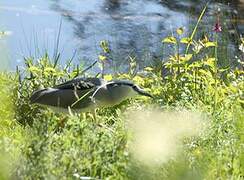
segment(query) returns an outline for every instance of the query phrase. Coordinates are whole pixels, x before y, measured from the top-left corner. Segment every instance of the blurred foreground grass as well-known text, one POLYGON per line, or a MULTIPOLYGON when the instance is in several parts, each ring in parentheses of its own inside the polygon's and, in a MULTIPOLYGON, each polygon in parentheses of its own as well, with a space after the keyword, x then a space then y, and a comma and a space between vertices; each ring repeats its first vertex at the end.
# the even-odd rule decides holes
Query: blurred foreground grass
POLYGON ((18 163, 18 159, 21 152, 21 145, 25 143, 24 137, 26 133, 21 125, 19 125, 14 116, 15 116, 14 94, 13 91, 16 87, 16 83, 17 83, 12 75, 5 73, 0 73, 0 120, 1 118, 0 125, 0 179, 8 179, 13 172, 18 163))

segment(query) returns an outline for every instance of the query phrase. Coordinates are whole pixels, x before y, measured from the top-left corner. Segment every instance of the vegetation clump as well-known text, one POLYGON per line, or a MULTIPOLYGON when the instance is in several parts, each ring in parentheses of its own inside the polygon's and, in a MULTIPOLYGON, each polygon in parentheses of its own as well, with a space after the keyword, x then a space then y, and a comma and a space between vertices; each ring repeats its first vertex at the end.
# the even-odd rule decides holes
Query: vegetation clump
MULTIPOLYGON (((1 103, 0 143, 1 153, 7 156, 0 157, 1 164, 7 164, 6 168, 0 165, 0 179, 7 179, 14 178, 27 179, 82 179, 90 177, 96 179, 228 179, 242 179, 244 174, 244 156, 243 152, 244 140, 243 132, 244 122, 243 110, 244 106, 244 64, 240 62, 237 68, 221 67, 219 63, 218 50, 218 38, 210 38, 206 35, 203 39, 194 40, 192 36, 184 38, 184 28, 178 28, 175 36, 170 36, 163 39, 163 43, 173 48, 174 52, 160 68, 146 67, 141 71, 137 71, 135 59, 130 56, 129 72, 124 73, 106 74, 102 70, 102 75, 106 80, 117 79, 128 79, 145 88, 156 98, 152 99, 139 98, 126 101, 116 107, 98 110, 98 120, 100 125, 96 124, 89 115, 77 114, 70 116, 62 114, 56 114, 47 108, 29 104, 29 98, 32 92, 41 87, 49 87, 79 76, 87 76, 82 67, 73 66, 69 63, 63 67, 52 61, 48 54, 37 60, 30 58, 25 58, 26 68, 25 72, 18 71, 13 75, 0 74, 0 93, 1 103), (191 117, 189 121, 201 123, 206 118, 209 126, 199 135, 187 136, 187 133, 181 133, 181 150, 176 153, 170 153, 166 161, 161 161, 154 166, 149 165, 134 157, 131 146, 135 146, 133 133, 128 126, 129 121, 134 120, 125 112, 154 112, 155 107, 160 112, 174 112, 173 119, 176 119, 178 111, 182 117, 171 126, 167 126, 171 133, 179 129, 182 125, 183 119, 187 122, 192 113, 182 115, 182 109, 195 113, 200 112, 206 115, 204 119, 191 117), (68 121, 63 128, 56 131, 57 124, 65 117, 68 121)), ((145 133, 154 131, 147 131, 154 118, 144 115, 149 118, 143 120, 145 133)), ((104 69, 108 50, 99 57, 104 69)), ((158 118, 157 122, 164 123, 165 118, 158 118)), ((157 156, 162 156, 158 150, 159 154, 153 156, 157 161, 157 156)), ((159 137, 159 142, 164 141, 163 136, 159 137)), ((159 135, 163 128, 157 128, 159 135)), ((104 42, 103 47, 108 47, 104 42)), ((149 143, 150 147, 155 145, 149 143)), ((139 125, 141 121, 136 121, 139 125)), ((171 138, 176 136, 166 136, 171 138)))

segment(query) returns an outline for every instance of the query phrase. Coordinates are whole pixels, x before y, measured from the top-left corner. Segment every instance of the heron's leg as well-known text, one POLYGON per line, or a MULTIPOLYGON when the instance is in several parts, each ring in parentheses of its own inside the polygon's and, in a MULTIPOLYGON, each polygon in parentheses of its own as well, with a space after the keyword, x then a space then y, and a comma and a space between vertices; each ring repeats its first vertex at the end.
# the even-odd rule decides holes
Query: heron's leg
POLYGON ((82 118, 85 119, 87 119, 87 117, 86 113, 82 112, 84 113, 80 113, 82 114, 82 118))
POLYGON ((97 123, 97 120, 96 109, 93 109, 92 114, 94 122, 97 123))
POLYGON ((70 116, 73 116, 74 115, 71 108, 70 107, 69 105, 68 107, 68 112, 70 116))
POLYGON ((65 123, 67 122, 68 118, 66 115, 65 117, 61 117, 60 121, 58 122, 54 130, 56 132, 60 131, 61 130, 65 127, 65 123))
POLYGON ((93 120, 91 121, 96 123, 97 121, 96 115, 96 112, 97 111, 93 110, 89 112, 86 112, 86 117, 85 115, 86 118, 89 117, 93 120))

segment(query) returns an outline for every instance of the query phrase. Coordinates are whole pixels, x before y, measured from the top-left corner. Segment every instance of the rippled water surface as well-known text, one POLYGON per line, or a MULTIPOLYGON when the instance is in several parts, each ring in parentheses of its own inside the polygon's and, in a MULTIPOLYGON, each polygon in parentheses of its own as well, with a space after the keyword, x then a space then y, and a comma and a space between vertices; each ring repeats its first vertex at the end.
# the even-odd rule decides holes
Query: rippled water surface
MULTIPOLYGON (((23 56, 30 56, 39 57, 46 51, 50 54, 55 54, 57 48, 61 53, 61 62, 65 62, 69 58, 71 58, 76 51, 74 62, 78 63, 82 62, 87 63, 93 62, 101 51, 98 43, 102 40, 108 40, 113 51, 113 58, 118 66, 126 61, 126 55, 131 54, 136 55, 141 63, 147 63, 153 57, 159 57, 163 51, 161 42, 161 38, 172 32, 175 28, 183 26, 188 30, 192 27, 204 5, 204 1, 178 1, 174 0, 170 1, 150 0, 50 0, 42 1, 44 0, 2 0, 0 3, 0 30, 9 32, 8 36, 3 38, 0 42, 2 66, 8 66, 11 68, 23 64, 23 56), (61 24, 60 38, 58 40, 59 28, 61 24), (59 41, 59 47, 55 46, 57 41, 59 41)), ((209 20, 205 24, 211 29, 214 11, 219 7, 229 15, 234 14, 241 14, 243 7, 242 1, 232 1, 231 5, 227 3, 223 4, 216 2, 210 4, 208 12, 209 20)), ((243 33, 243 26, 241 20, 237 24, 237 28, 243 33)))

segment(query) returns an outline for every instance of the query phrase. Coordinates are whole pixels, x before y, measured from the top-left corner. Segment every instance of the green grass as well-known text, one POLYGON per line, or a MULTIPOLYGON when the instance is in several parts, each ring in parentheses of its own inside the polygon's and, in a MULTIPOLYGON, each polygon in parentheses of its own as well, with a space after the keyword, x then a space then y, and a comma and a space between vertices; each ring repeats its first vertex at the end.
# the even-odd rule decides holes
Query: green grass
POLYGON ((244 123, 244 104, 243 100, 244 84, 243 64, 238 65, 242 68, 233 69, 229 68, 224 69, 218 66, 218 56, 214 53, 218 47, 216 42, 198 40, 193 42, 179 37, 168 37, 163 41, 175 46, 176 51, 161 68, 146 67, 143 73, 136 73, 135 62, 131 62, 129 73, 105 75, 105 79, 130 79, 141 86, 154 95, 156 99, 140 98, 128 100, 113 108, 103 109, 98 110, 98 123, 94 122, 92 117, 80 115, 68 116, 54 113, 50 110, 36 105, 30 105, 29 98, 32 92, 40 87, 49 87, 75 77, 84 75, 81 67, 60 66, 46 55, 37 61, 31 58, 25 59, 27 69, 23 72, 18 71, 14 74, 0 73, 0 118, 0 149, 1 153, 0 160, 0 179, 77 179, 83 177, 90 177, 100 179, 243 179, 244 173, 244 137, 243 133, 244 123), (136 134, 139 127, 139 136, 147 135, 142 140, 141 146, 153 151, 147 157, 151 164, 137 156, 132 150, 136 145, 136 134), (191 134, 195 126, 187 130, 181 129, 186 124, 191 122, 195 124, 207 123, 207 128, 196 134, 191 134), (180 54, 177 50, 178 46, 190 47, 187 54, 180 54), (64 118, 68 119, 63 129, 56 130, 58 123, 64 118), (155 130, 150 127, 155 118, 159 123, 155 130), (147 137, 156 149, 152 147, 145 147, 147 137), (167 74, 162 77, 161 73, 158 69, 167 69, 167 74), (203 113, 203 118, 195 118, 194 113, 203 113), (187 110, 189 114, 181 114, 183 109, 187 110), (130 117, 138 111, 141 115, 130 117), (170 139, 169 144, 160 144, 165 141, 170 139), (129 126, 132 121, 138 122, 133 126, 129 126), (150 157, 156 157, 156 163, 150 157), (196 50, 201 42, 201 49, 196 50), (158 140, 156 136, 162 134, 158 140), (157 158, 163 160, 157 162, 157 158))
POLYGON ((5 73, 0 73, 0 102, 1 100, 0 109, 0 151, 1 152, 0 159, 0 179, 9 179, 9 176, 13 173, 13 169, 17 166, 18 162, 21 152, 20 148, 25 141, 25 135, 26 133, 23 127, 16 121, 15 117, 15 109, 14 100, 16 100, 13 93, 13 89, 15 88, 17 83, 14 79, 12 75, 5 73))

